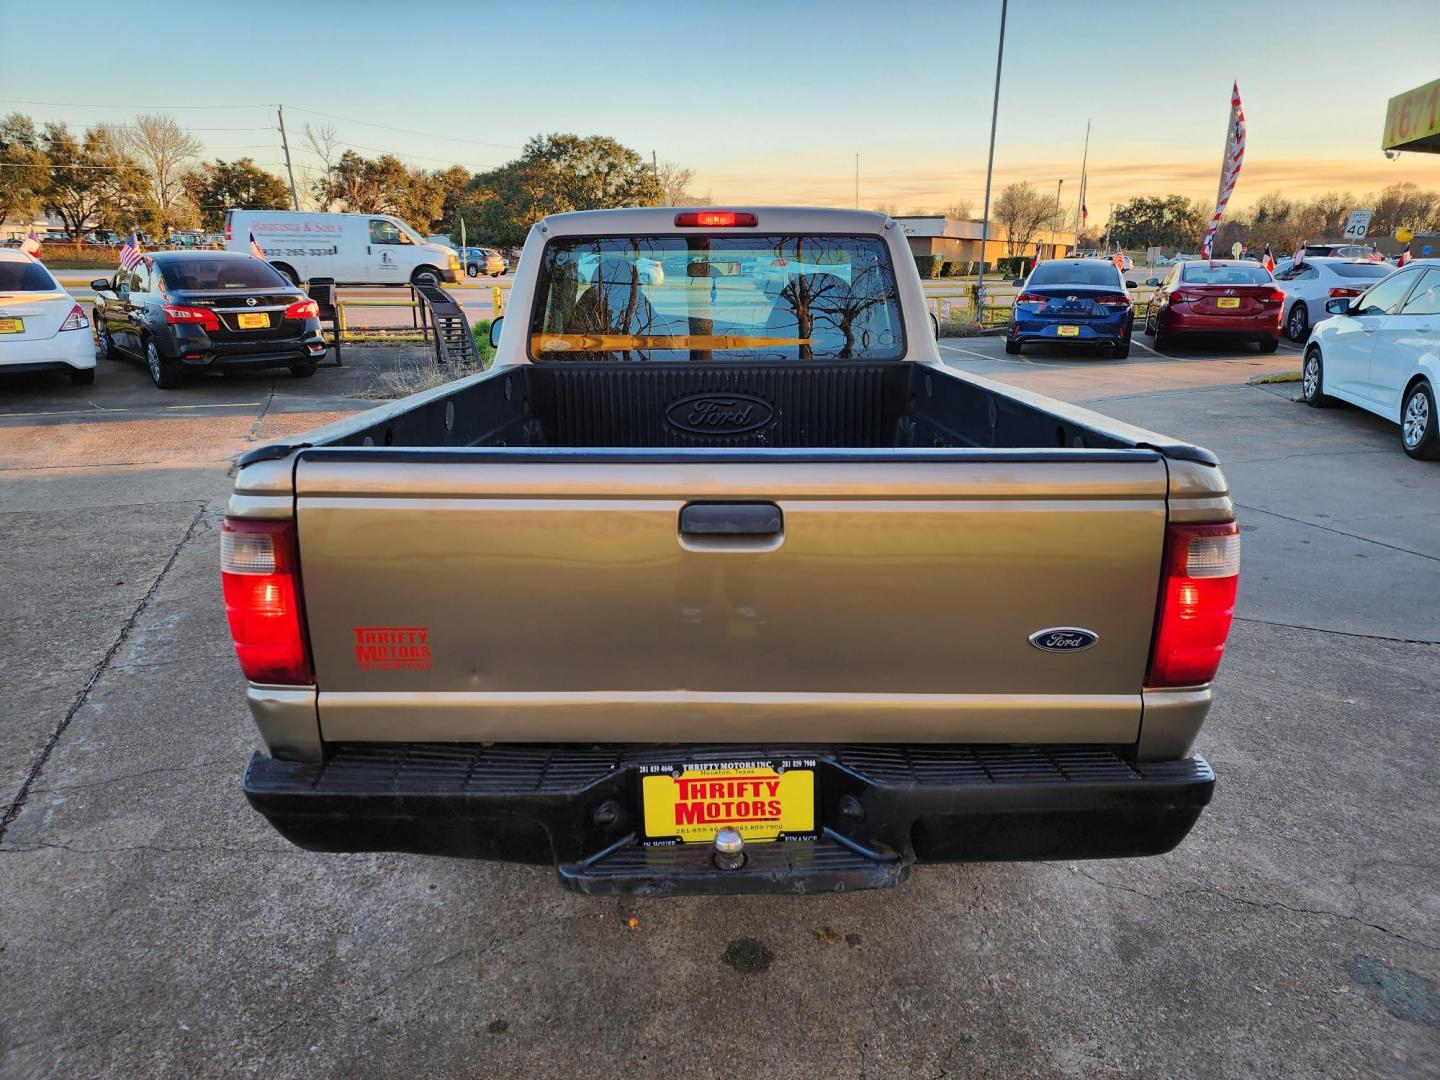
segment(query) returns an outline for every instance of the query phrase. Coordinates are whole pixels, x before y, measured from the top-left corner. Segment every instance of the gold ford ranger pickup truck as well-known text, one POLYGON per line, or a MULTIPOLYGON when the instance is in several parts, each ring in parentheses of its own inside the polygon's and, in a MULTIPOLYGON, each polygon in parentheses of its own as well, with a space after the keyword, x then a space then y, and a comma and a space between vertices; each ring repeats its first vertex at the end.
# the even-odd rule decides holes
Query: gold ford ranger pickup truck
POLYGON ((1212 795, 1213 771, 1192 749, 1232 622, 1240 539, 1225 479, 1209 451, 944 366, 906 238, 883 214, 819 209, 642 209, 553 215, 529 233, 491 369, 242 457, 222 536, 224 602, 263 743, 244 774, 246 797, 290 841, 317 852, 398 851, 553 864, 564 887, 592 894, 815 892, 894 886, 920 861, 1123 858, 1167 852, 1185 836, 1212 795))

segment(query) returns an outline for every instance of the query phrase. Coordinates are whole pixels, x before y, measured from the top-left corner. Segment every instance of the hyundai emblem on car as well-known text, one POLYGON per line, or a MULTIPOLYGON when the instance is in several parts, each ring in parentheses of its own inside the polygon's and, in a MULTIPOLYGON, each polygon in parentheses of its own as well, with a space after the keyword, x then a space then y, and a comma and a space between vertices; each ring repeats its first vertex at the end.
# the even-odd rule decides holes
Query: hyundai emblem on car
POLYGON ((1034 632, 1029 637, 1030 643, 1038 649, 1054 652, 1071 651, 1080 651, 1090 648, 1098 642, 1098 635, 1087 629, 1075 627, 1051 627, 1034 632))

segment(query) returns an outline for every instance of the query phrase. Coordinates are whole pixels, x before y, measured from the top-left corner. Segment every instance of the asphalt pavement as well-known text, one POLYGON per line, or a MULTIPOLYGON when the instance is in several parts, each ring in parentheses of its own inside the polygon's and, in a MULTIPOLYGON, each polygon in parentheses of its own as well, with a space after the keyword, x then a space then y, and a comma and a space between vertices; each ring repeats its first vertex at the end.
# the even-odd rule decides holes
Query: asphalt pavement
MULTIPOLYGON (((138 365, 104 364, 93 388, 38 377, 0 379, 0 583, 8 616, 0 626, 0 898, 0 1077, 178 1075, 354 1076, 1407 1077, 1440 1075, 1440 860, 1435 859, 1440 612, 1433 600, 1440 550, 1440 467, 1404 457, 1394 426, 1354 409, 1313 410, 1295 402, 1295 384, 1250 385, 1256 375, 1296 368, 1293 350, 1271 357, 1213 342, 1163 357, 1137 347, 1127 362, 1040 351, 1007 358, 994 337, 945 340, 948 362, 1206 445, 1220 454, 1240 506, 1245 549, 1238 619, 1199 747, 1220 776, 1214 803, 1176 852, 1150 860, 920 867, 899 890, 838 896, 599 901, 562 892, 549 869, 398 856, 321 856, 293 849, 245 806, 238 775, 256 740, 218 599, 217 532, 235 453, 365 404, 350 395, 396 360, 393 350, 365 350, 305 381, 265 374, 204 380, 167 395, 151 389, 138 365)), ((971 629, 957 612, 956 647, 971 629)))

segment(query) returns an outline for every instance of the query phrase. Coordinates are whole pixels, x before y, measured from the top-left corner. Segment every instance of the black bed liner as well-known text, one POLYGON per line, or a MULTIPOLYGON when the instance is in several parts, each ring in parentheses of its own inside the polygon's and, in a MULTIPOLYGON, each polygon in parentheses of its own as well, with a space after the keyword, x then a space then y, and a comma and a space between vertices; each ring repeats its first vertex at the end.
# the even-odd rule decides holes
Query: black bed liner
POLYGON ((306 446, 447 450, 519 448, 535 449, 806 450, 942 449, 1106 451, 1148 449, 1170 458, 1217 464, 1211 453, 1062 403, 927 364, 907 362, 672 363, 556 362, 498 369, 439 394, 425 395, 409 406, 374 409, 374 419, 315 442, 273 443, 242 456, 240 465, 280 458, 306 446), (744 411, 744 420, 707 430, 692 423, 694 403, 713 398, 729 401, 744 411))

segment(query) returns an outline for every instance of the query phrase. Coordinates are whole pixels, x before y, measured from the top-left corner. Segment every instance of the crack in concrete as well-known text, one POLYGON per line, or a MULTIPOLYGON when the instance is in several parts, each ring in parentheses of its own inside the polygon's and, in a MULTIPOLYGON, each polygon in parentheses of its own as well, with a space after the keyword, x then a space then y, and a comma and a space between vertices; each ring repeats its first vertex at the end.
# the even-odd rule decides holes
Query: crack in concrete
POLYGON ((57 842, 41 841, 29 846, 0 846, 0 855, 14 853, 33 853, 40 850, 53 849, 79 854, 107 855, 137 852, 155 852, 167 854, 201 852, 223 852, 249 855, 264 854, 292 856, 312 854, 297 847, 281 848, 262 846, 244 846, 201 844, 172 847, 146 844, 91 848, 85 848, 57 842))
MULTIPOLYGON (((177 766, 166 766, 118 775, 99 780, 54 786, 50 787, 39 786, 32 788, 33 794, 53 794, 104 786, 152 775, 198 771, 222 766, 234 767, 236 762, 231 757, 189 765, 177 766)), ((10 850, 22 850, 14 848, 10 850)))
POLYGON ((1233 621, 1282 628, 1287 628, 1331 635, 1404 644, 1431 646, 1440 644, 1440 640, 1426 639, 1413 639, 1335 630, 1299 624, 1237 616, 1233 621))
POLYGON ((116 637, 73 700, 28 771, 14 799, 0 818, 0 842, 25 805, 31 790, 62 736, 79 710, 83 707, 100 678, 108 669, 142 614, 177 560, 182 548, 188 543, 206 512, 206 504, 201 502, 185 531, 155 578, 120 629, 116 637))
POLYGON ((1246 510, 1279 518, 1294 523, 1303 525, 1395 551, 1411 555, 1432 561, 1440 562, 1440 556, 1432 555, 1399 546, 1313 522, 1257 507, 1237 502, 1236 506, 1246 510))
POLYGON ((1076 866, 1072 868, 1075 873, 1104 888, 1122 891, 1153 901, 1165 902, 1188 896, 1205 895, 1218 897, 1234 904, 1266 910, 1282 910, 1297 914, 1354 922, 1409 944, 1435 952, 1440 952, 1440 946, 1425 942, 1379 924, 1370 922, 1356 915, 1322 909, 1302 908, 1279 901, 1260 901, 1232 895, 1214 887, 1207 886, 1184 889, 1176 893, 1156 894, 1099 878, 1076 866))

